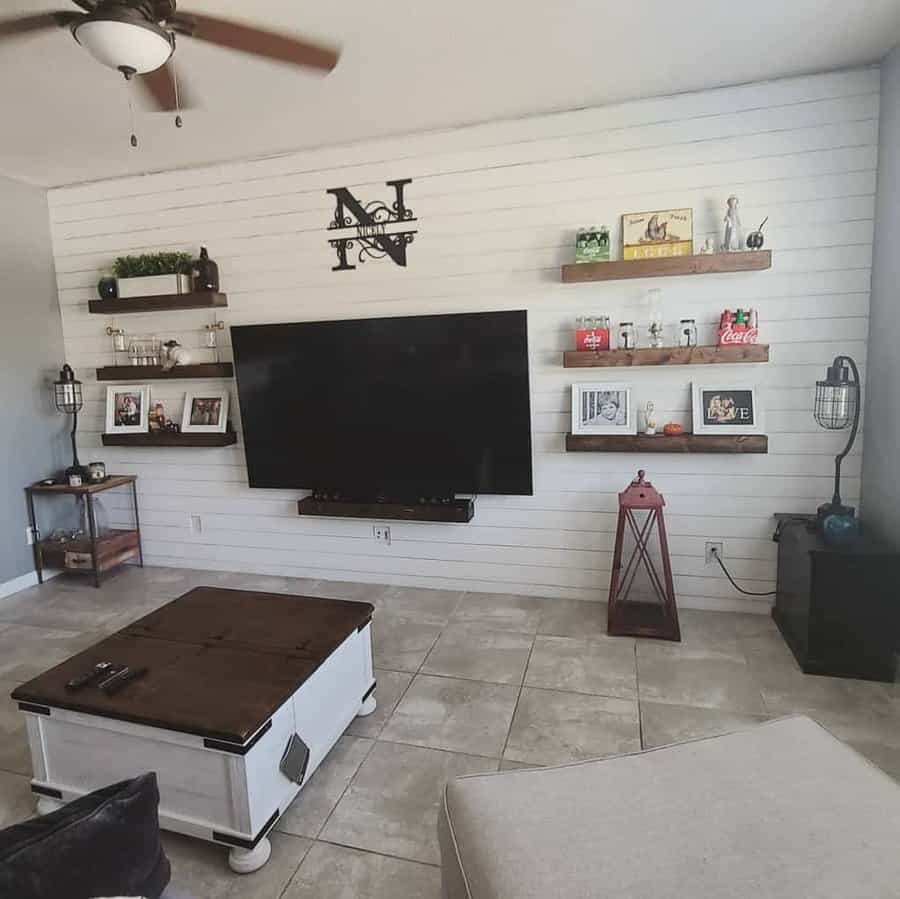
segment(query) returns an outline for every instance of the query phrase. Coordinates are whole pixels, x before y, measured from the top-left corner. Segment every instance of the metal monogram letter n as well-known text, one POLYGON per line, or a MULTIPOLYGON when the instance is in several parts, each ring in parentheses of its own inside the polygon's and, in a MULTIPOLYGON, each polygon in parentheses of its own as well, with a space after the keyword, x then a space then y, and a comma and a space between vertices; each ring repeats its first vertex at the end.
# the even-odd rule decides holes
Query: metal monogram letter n
POLYGON ((389 206, 379 200, 363 205, 347 187, 330 189, 326 191, 335 197, 335 215, 327 230, 334 231, 353 229, 352 233, 331 238, 328 243, 337 251, 338 265, 332 267, 332 271, 353 270, 356 266, 347 262, 348 250, 354 250, 355 243, 359 243, 358 260, 361 264, 367 258, 380 259, 388 256, 398 265, 406 267, 406 248, 413 240, 416 230, 388 230, 389 226, 416 221, 412 211, 405 206, 404 189, 413 179, 402 179, 386 182, 386 186, 394 188, 395 201, 389 206))

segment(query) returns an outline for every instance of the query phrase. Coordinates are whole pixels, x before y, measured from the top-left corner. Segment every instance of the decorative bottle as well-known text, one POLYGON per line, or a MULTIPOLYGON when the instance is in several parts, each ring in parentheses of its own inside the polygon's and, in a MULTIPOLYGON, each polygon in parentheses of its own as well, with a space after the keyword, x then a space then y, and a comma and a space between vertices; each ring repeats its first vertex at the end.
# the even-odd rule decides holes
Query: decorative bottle
POLYGON ((219 276, 218 265, 209 257, 206 247, 201 247, 199 259, 193 261, 194 279, 194 289, 199 292, 219 292, 219 276))

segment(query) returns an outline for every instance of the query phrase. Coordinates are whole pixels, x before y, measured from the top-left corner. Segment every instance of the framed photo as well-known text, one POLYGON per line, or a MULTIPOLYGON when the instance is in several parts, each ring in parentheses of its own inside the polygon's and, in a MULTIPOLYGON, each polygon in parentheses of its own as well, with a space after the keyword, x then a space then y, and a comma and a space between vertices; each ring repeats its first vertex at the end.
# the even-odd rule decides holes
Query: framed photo
POLYGON ((631 386, 619 383, 581 383, 572 385, 572 434, 610 434, 633 435, 637 430, 636 419, 631 386))
POLYGON ((107 387, 106 415, 105 432, 111 434, 146 433, 148 429, 150 406, 150 389, 148 385, 117 385, 107 387))
POLYGON ((693 232, 692 209, 663 210, 626 214, 622 215, 623 260, 629 260, 693 255, 693 232))
POLYGON ((227 425, 229 400, 229 393, 225 391, 208 391, 201 393, 186 392, 181 429, 183 433, 225 433, 227 425))
POLYGON ((692 391, 693 433, 698 434, 763 434, 762 411, 759 404, 756 387, 744 385, 712 385, 693 383, 692 391))

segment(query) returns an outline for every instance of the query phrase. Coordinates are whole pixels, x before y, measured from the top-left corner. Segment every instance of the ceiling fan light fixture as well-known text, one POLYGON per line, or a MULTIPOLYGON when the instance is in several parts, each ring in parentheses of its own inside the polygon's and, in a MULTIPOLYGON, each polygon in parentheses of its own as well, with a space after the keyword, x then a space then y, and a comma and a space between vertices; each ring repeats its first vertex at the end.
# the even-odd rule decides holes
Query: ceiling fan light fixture
POLYGON ((78 23, 73 30, 74 38, 99 62, 113 69, 141 74, 156 70, 166 63, 174 51, 174 40, 170 34, 158 25, 148 22, 120 21, 104 18, 88 17, 78 23))

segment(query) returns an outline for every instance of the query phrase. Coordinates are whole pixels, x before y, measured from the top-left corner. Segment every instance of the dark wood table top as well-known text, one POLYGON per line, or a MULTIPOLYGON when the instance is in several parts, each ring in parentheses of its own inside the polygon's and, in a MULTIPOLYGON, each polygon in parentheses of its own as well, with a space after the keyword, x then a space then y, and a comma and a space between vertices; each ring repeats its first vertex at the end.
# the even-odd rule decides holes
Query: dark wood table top
POLYGON ((351 633, 371 620, 374 608, 368 603, 206 587, 198 587, 17 688, 11 694, 14 700, 138 723, 234 743, 245 743, 351 633), (149 669, 148 673, 110 697, 92 685, 74 692, 65 689, 66 682, 84 673, 101 661, 149 669))

